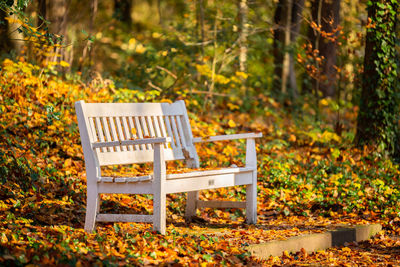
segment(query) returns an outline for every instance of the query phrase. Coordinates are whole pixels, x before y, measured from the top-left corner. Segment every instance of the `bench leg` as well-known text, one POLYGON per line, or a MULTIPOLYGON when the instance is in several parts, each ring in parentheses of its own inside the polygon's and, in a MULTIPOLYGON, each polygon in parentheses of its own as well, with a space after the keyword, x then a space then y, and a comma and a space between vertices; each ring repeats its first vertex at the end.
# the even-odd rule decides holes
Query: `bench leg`
MULTIPOLYGON (((255 169, 252 173, 252 184, 246 186, 246 222, 249 224, 256 224, 257 220, 257 172, 255 169)), ((247 139, 246 146, 246 167, 252 167, 256 169, 257 167, 256 148, 255 143, 255 139, 247 139)))
POLYGON ((249 224, 256 224, 257 222, 257 184, 250 184, 252 185, 247 185, 246 190, 246 222, 249 224))
POLYGON ((89 233, 93 232, 95 225, 96 217, 99 211, 100 201, 100 196, 97 192, 97 190, 92 190, 88 189, 87 194, 87 198, 86 213, 84 230, 89 233))
POLYGON ((190 222, 192 218, 196 215, 197 205, 197 201, 199 196, 199 192, 197 191, 190 191, 192 192, 187 192, 187 201, 186 206, 185 219, 190 222))
POLYGON ((154 194, 153 205, 153 214, 154 218, 153 225, 153 230, 160 232, 164 236, 166 232, 166 194, 154 194))
POLYGON ((166 180, 166 166, 165 164, 163 146, 160 144, 154 144, 154 162, 153 169, 154 171, 153 188, 154 195, 153 200, 153 229, 159 232, 164 236, 166 232, 166 192, 165 188, 166 180))

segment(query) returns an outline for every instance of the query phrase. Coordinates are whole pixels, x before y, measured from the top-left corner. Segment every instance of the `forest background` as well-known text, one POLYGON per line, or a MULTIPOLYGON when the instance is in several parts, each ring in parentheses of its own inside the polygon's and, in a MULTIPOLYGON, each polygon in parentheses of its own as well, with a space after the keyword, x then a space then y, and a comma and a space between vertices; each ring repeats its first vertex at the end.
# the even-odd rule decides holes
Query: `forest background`
MULTIPOLYGON (((18 264, 99 264, 196 263, 213 264, 266 263, 283 264, 297 260, 303 263, 330 263, 332 257, 347 264, 359 256, 359 264, 377 259, 399 261, 398 257, 386 258, 400 246, 393 235, 399 235, 399 146, 398 27, 399 1, 302 0, 256 1, 239 0, 235 1, 90 0, 84 3, 73 0, 0 0, 1 97, 0 203, 1 233, 0 261, 18 264), (186 100, 195 136, 204 136, 252 131, 263 132, 264 137, 258 145, 259 161, 259 224, 253 227, 242 224, 242 210, 209 210, 198 214, 202 220, 199 224, 188 225, 183 222, 184 194, 169 196, 168 216, 178 225, 169 222, 168 235, 164 237, 152 232, 146 224, 101 224, 93 236, 82 232, 85 208, 85 173, 73 103, 81 99, 100 102, 148 102, 186 100), (312 254, 288 255, 263 261, 252 258, 244 248, 250 244, 311 231, 318 231, 324 226, 335 223, 362 223, 380 222, 386 227, 379 237, 365 244, 368 250, 384 246, 388 249, 370 256, 361 246, 312 254), (224 224, 232 233, 220 239, 209 233, 197 235, 187 229, 202 229, 214 224, 224 224)), ((240 142, 229 148, 224 144, 202 147, 200 156, 204 168, 241 164, 244 144, 240 142)), ((102 208, 109 211, 138 211, 151 214, 151 196, 104 196, 102 208)), ((202 192, 202 198, 243 199, 243 188, 202 192)), ((122 171, 138 174, 149 171, 149 165, 122 171)), ((168 167, 172 172, 177 166, 172 162, 168 167)))

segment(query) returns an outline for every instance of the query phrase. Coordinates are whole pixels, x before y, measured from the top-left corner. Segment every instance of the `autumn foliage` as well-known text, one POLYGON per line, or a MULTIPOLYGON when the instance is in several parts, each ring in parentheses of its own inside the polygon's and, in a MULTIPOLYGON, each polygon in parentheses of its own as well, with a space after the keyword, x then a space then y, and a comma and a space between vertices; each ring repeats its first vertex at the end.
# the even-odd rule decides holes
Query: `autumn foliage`
MULTIPOLYGON (((232 102, 233 110, 216 109, 205 113, 195 98, 185 98, 195 136, 207 136, 251 131, 262 132, 264 137, 258 144, 258 205, 259 224, 252 226, 244 224, 243 210, 231 209, 223 210, 207 209, 200 211, 195 223, 184 223, 185 194, 168 194, 167 207, 167 235, 163 236, 151 230, 151 225, 142 223, 99 223, 94 234, 88 234, 83 231, 86 191, 84 164, 73 103, 81 99, 90 102, 120 102, 171 101, 176 99, 163 99, 154 91, 139 91, 116 88, 113 83, 96 82, 82 83, 78 75, 62 78, 54 74, 54 66, 39 67, 26 62, 22 58, 17 61, 6 59, 1 63, 0 84, 0 265, 17 264, 100 266, 162 264, 203 266, 225 265, 309 263, 320 264, 370 264, 378 256, 385 262, 400 263, 399 257, 385 258, 381 247, 387 247, 394 255, 399 242, 389 237, 400 233, 399 212, 399 167, 389 160, 377 157, 367 146, 362 151, 351 147, 357 108, 349 105, 343 115, 344 129, 339 133, 332 130, 333 102, 324 98, 319 103, 324 115, 322 124, 317 127, 307 120, 313 116, 313 109, 304 103, 303 120, 294 119, 275 101, 263 95, 257 97, 254 115, 247 114, 241 108, 240 103, 232 102), (252 257, 246 250, 247 245, 308 233, 325 231, 330 225, 380 222, 386 229, 376 239, 362 244, 308 255, 301 251, 296 255, 285 254, 263 261, 252 257)), ((203 168, 213 168, 243 164, 245 143, 239 142, 208 144, 197 147, 203 168)), ((103 195, 101 209, 107 212, 132 212, 152 214, 152 197, 147 195, 103 195)), ((218 199, 241 200, 245 197, 244 187, 202 191, 200 199, 218 199)), ((119 169, 113 168, 103 170, 135 175, 151 172, 151 166, 139 165, 119 169)), ((183 171, 177 162, 168 163, 168 172, 183 171)))

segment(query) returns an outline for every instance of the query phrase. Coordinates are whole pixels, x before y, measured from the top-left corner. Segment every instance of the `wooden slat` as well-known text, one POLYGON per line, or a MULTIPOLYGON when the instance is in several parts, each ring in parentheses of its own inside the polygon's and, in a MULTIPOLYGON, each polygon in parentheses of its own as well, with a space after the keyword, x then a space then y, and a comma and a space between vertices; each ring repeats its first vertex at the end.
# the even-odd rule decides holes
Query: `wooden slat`
POLYGON ((182 179, 167 179, 166 184, 167 182, 166 194, 173 193, 193 191, 226 187, 251 184, 252 182, 252 173, 247 172, 243 173, 235 173, 219 175, 215 175, 204 177, 200 179, 198 177, 182 179))
MULTIPOLYGON (((126 117, 122 117, 121 120, 122 118, 122 123, 126 139, 128 140, 132 139, 136 139, 134 138, 133 138, 131 133, 130 131, 130 127, 128 126, 127 119, 126 117)), ((127 148, 129 151, 134 151, 134 149, 132 145, 127 146, 127 148)))
POLYGON ((168 116, 165 116, 165 122, 167 127, 168 133, 168 137, 169 135, 172 139, 171 144, 172 149, 175 149, 176 147, 176 146, 173 133, 172 131, 171 124, 170 120, 168 116))
MULTIPOLYGON (((131 135, 131 138, 135 139, 138 138, 137 131, 137 130, 133 121, 132 117, 128 117, 129 131, 131 135), (131 129, 135 129, 136 134, 133 134, 133 130, 131 129)), ((139 150, 139 145, 135 145, 133 146, 134 150, 139 150)))
POLYGON ((149 223, 153 222, 153 215, 149 215, 123 214, 98 214, 96 218, 96 221, 103 222, 144 222, 149 223))
POLYGON ((198 208, 206 208, 204 207, 213 208, 246 208, 246 202, 240 201, 220 201, 216 200, 206 201, 197 200, 196 203, 198 208))
POLYGON ((201 137, 193 138, 193 143, 213 142, 214 141, 223 141, 239 139, 259 138, 262 137, 262 133, 245 133, 243 134, 236 134, 226 135, 212 136, 203 138, 201 137))
POLYGON ((88 117, 95 117, 97 116, 102 117, 119 116, 117 117, 128 116, 148 116, 171 115, 173 116, 178 115, 182 115, 184 111, 181 106, 177 103, 171 103, 173 104, 165 103, 85 103, 86 110, 85 115, 88 117))
POLYGON ((157 118, 156 116, 152 116, 151 119, 152 119, 155 132, 155 136, 158 137, 162 137, 162 136, 159 123, 157 118))
POLYGON ((114 178, 112 177, 99 177, 98 180, 98 182, 108 183, 112 183, 114 182, 114 178))
MULTIPOLYGON (((97 130, 97 133, 100 141, 103 142, 105 141, 104 135, 101 124, 100 119, 99 117, 95 117, 95 122, 97 130)), ((106 149, 104 149, 102 147, 101 152, 108 151, 107 147, 106 149)))
MULTIPOLYGON (((115 121, 118 135, 119 136, 119 140, 126 140, 126 139, 122 130, 122 127, 121 122, 119 117, 115 117, 115 121)), ((128 150, 126 146, 121 146, 122 151, 126 151, 128 150)))
POLYGON ((153 186, 151 181, 146 181, 148 182, 132 183, 97 183, 98 193, 105 194, 111 194, 115 193, 120 194, 153 194, 153 186))
MULTIPOLYGON (((115 122, 113 117, 110 117, 109 120, 111 130, 111 134, 113 139, 113 141, 118 141, 119 139, 118 135, 116 131, 115 122)), ((118 146, 117 146, 114 148, 116 152, 120 152, 121 150, 122 149, 118 146)))
POLYGON ((147 144, 164 143, 169 142, 173 139, 169 137, 159 137, 155 138, 147 138, 143 139, 127 140, 118 141, 104 142, 97 142, 92 144, 93 149, 94 148, 103 147, 108 147, 123 146, 141 144, 147 144))
MULTIPOLYGON (((148 181, 152 179, 152 176, 150 175, 146 175, 148 176, 129 177, 114 177, 114 182, 117 183, 134 183, 148 181)), ((105 178, 109 178, 107 177, 101 177, 101 179, 105 178)))
MULTIPOLYGON (((100 166, 114 165, 135 164, 142 163, 153 162, 154 152, 153 150, 140 150, 136 151, 129 151, 115 152, 97 153, 97 156, 100 166)), ((164 149, 165 157, 166 160, 183 160, 184 158, 181 150, 164 149)))
POLYGON ((147 116, 145 117, 146 119, 149 131, 150 137, 156 137, 154 126, 152 120, 150 116, 147 116))
MULTIPOLYGON (((166 130, 165 125, 163 119, 163 117, 162 116, 158 116, 156 117, 158 121, 160 126, 161 134, 162 137, 166 137, 168 136, 166 130)), ((167 143, 165 146, 165 148, 168 148, 169 147, 167 143)))
POLYGON ((170 118, 170 120, 172 127, 174 135, 175 143, 176 141, 176 146, 177 148, 181 148, 182 147, 181 144, 177 128, 175 119, 172 115, 170 118))
POLYGON ((250 172, 254 171, 254 168, 249 168, 243 167, 245 168, 226 168, 215 170, 196 171, 192 172, 181 173, 171 174, 167 174, 167 179, 179 179, 190 178, 199 177, 210 176, 227 174, 234 173, 243 173, 250 172))
POLYGON ((183 129, 181 121, 181 116, 175 116, 175 119, 177 123, 178 129, 179 134, 182 145, 186 150, 187 148, 186 139, 183 129))
MULTIPOLYGON (((142 129, 142 132, 144 137, 148 137, 150 136, 146 122, 145 118, 142 115, 140 118, 139 116, 140 125, 142 129)), ((146 145, 146 149, 152 149, 152 146, 147 144, 146 145)))
MULTIPOLYGON (((89 124, 89 128, 90 126, 89 132, 88 130, 91 140, 91 142, 97 142, 99 141, 96 130, 94 120, 94 118, 88 118, 89 124)), ((101 151, 100 150, 100 148, 96 148, 97 152, 101 151)))
POLYGON ((186 108, 185 102, 184 100, 180 100, 176 102, 180 106, 184 113, 180 116, 185 136, 185 140, 188 147, 187 149, 189 153, 189 157, 193 160, 187 161, 188 166, 191 167, 198 168, 199 166, 199 161, 196 149, 194 145, 193 144, 193 137, 190 123, 186 108))
MULTIPOLYGON (((104 117, 101 118, 102 126, 103 130, 105 134, 105 141, 109 142, 112 141, 113 141, 111 137, 109 129, 109 125, 108 118, 104 117)), ((115 148, 107 148, 107 151, 115 151, 115 148)))
MULTIPOLYGON (((138 117, 134 117, 135 123, 135 129, 136 127, 138 137, 141 139, 143 138, 143 135, 139 119, 138 117)), ((140 145, 140 149, 143 150, 147 149, 146 148, 146 146, 144 145, 140 145)))

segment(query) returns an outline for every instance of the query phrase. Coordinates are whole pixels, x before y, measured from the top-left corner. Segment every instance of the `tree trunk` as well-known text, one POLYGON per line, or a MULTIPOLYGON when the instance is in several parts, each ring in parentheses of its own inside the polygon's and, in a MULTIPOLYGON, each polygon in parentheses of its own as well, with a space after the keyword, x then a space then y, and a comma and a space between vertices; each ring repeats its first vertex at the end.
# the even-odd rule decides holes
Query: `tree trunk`
MULTIPOLYGON (((85 66, 86 61, 90 68, 92 60, 93 48, 93 44, 89 37, 83 49, 82 53, 82 57, 80 58, 79 63, 78 70, 82 71, 84 64, 85 66)), ((94 33, 94 26, 98 8, 98 0, 91 0, 91 15, 89 25, 89 34, 91 37, 94 33)))
POLYGON ((196 16, 197 14, 196 27, 197 31, 196 32, 196 36, 200 36, 200 38, 199 40, 201 44, 200 49, 201 47, 201 54, 203 58, 204 56, 204 51, 205 47, 204 43, 205 39, 205 31, 204 27, 205 27, 204 7, 204 1, 202 0, 196 0, 196 16))
POLYGON ((283 11, 284 29, 284 38, 283 49, 284 54, 283 59, 281 79, 282 79, 281 84, 281 92, 285 94, 287 93, 287 84, 289 72, 290 60, 289 52, 287 49, 290 44, 290 35, 292 15, 292 8, 293 0, 286 0, 285 3, 283 11))
POLYGON ((399 119, 399 87, 397 83, 397 74, 396 31, 396 11, 400 7, 398 1, 388 2, 383 0, 369 2, 368 7, 368 17, 371 22, 367 27, 367 31, 361 97, 359 106, 360 108, 357 121, 357 131, 355 141, 358 146, 362 146, 366 144, 373 145, 378 148, 378 152, 387 152, 396 157, 400 157, 399 142, 400 142, 398 125, 399 119))
POLYGON ((62 61, 70 62, 71 53, 67 53, 65 47, 67 43, 67 34, 68 12, 68 8, 70 0, 52 0, 47 2, 46 18, 49 22, 49 32, 58 36, 58 38, 53 41, 61 46, 56 47, 55 52, 55 56, 49 60, 54 61, 59 61, 64 60, 62 61))
POLYGON ((238 6, 239 8, 239 26, 240 24, 239 31, 240 29, 239 36, 239 50, 240 48, 239 57, 239 70, 246 73, 247 71, 247 53, 248 49, 247 47, 248 25, 247 19, 248 13, 248 9, 247 0, 239 0, 238 6))
POLYGON ((296 42, 299 31, 302 18, 302 11, 304 7, 304 0, 295 1, 291 0, 279 0, 275 13, 274 20, 275 24, 273 50, 275 70, 274 71, 274 86, 273 91, 278 94, 283 93, 288 93, 289 97, 293 99, 297 94, 298 90, 297 87, 293 56, 288 49, 291 43, 296 42))
POLYGON ((282 53, 284 41, 284 31, 281 29, 284 27, 283 22, 283 12, 285 5, 286 0, 279 0, 279 1, 275 10, 274 21, 274 26, 275 28, 273 33, 274 39, 273 44, 274 66, 274 73, 273 92, 277 95, 281 94, 280 90, 282 86, 282 81, 281 79, 284 54, 282 53))
POLYGON ((5 20, 8 14, 4 11, 0 9, 0 39, 2 40, 0 43, 0 51, 4 53, 8 53, 12 50, 13 46, 8 33, 9 25, 7 20, 5 20))
POLYGON ((37 27, 40 29, 46 29, 47 26, 46 21, 47 13, 46 0, 38 0, 38 10, 37 27))
POLYGON ((120 21, 124 23, 129 27, 131 27, 132 23, 131 10, 132 12, 132 1, 130 0, 114 0, 114 10, 113 17, 120 21))
MULTIPOLYGON (((304 7, 304 0, 296 0, 298 1, 294 1, 292 10, 291 23, 291 43, 295 43, 297 40, 298 35, 300 30, 300 26, 303 18, 302 14, 304 7)), ((290 58, 289 75, 289 79, 291 94, 294 99, 297 97, 299 90, 298 90, 296 74, 294 66, 294 62, 293 53, 289 53, 290 58)))
MULTIPOLYGON (((310 27, 308 35, 313 48, 319 50, 319 55, 324 57, 320 67, 320 72, 318 81, 313 81, 312 84, 313 90, 317 89, 322 93, 323 97, 335 97, 336 70, 337 54, 335 41, 329 39, 325 37, 325 33, 329 34, 333 33, 339 24, 340 18, 340 0, 311 0, 311 6, 312 21, 321 26, 320 32, 310 27), (318 82, 319 86, 315 86, 318 82), (322 4, 322 6, 318 5, 322 4)), ((310 89, 305 91, 311 91, 310 89)))

